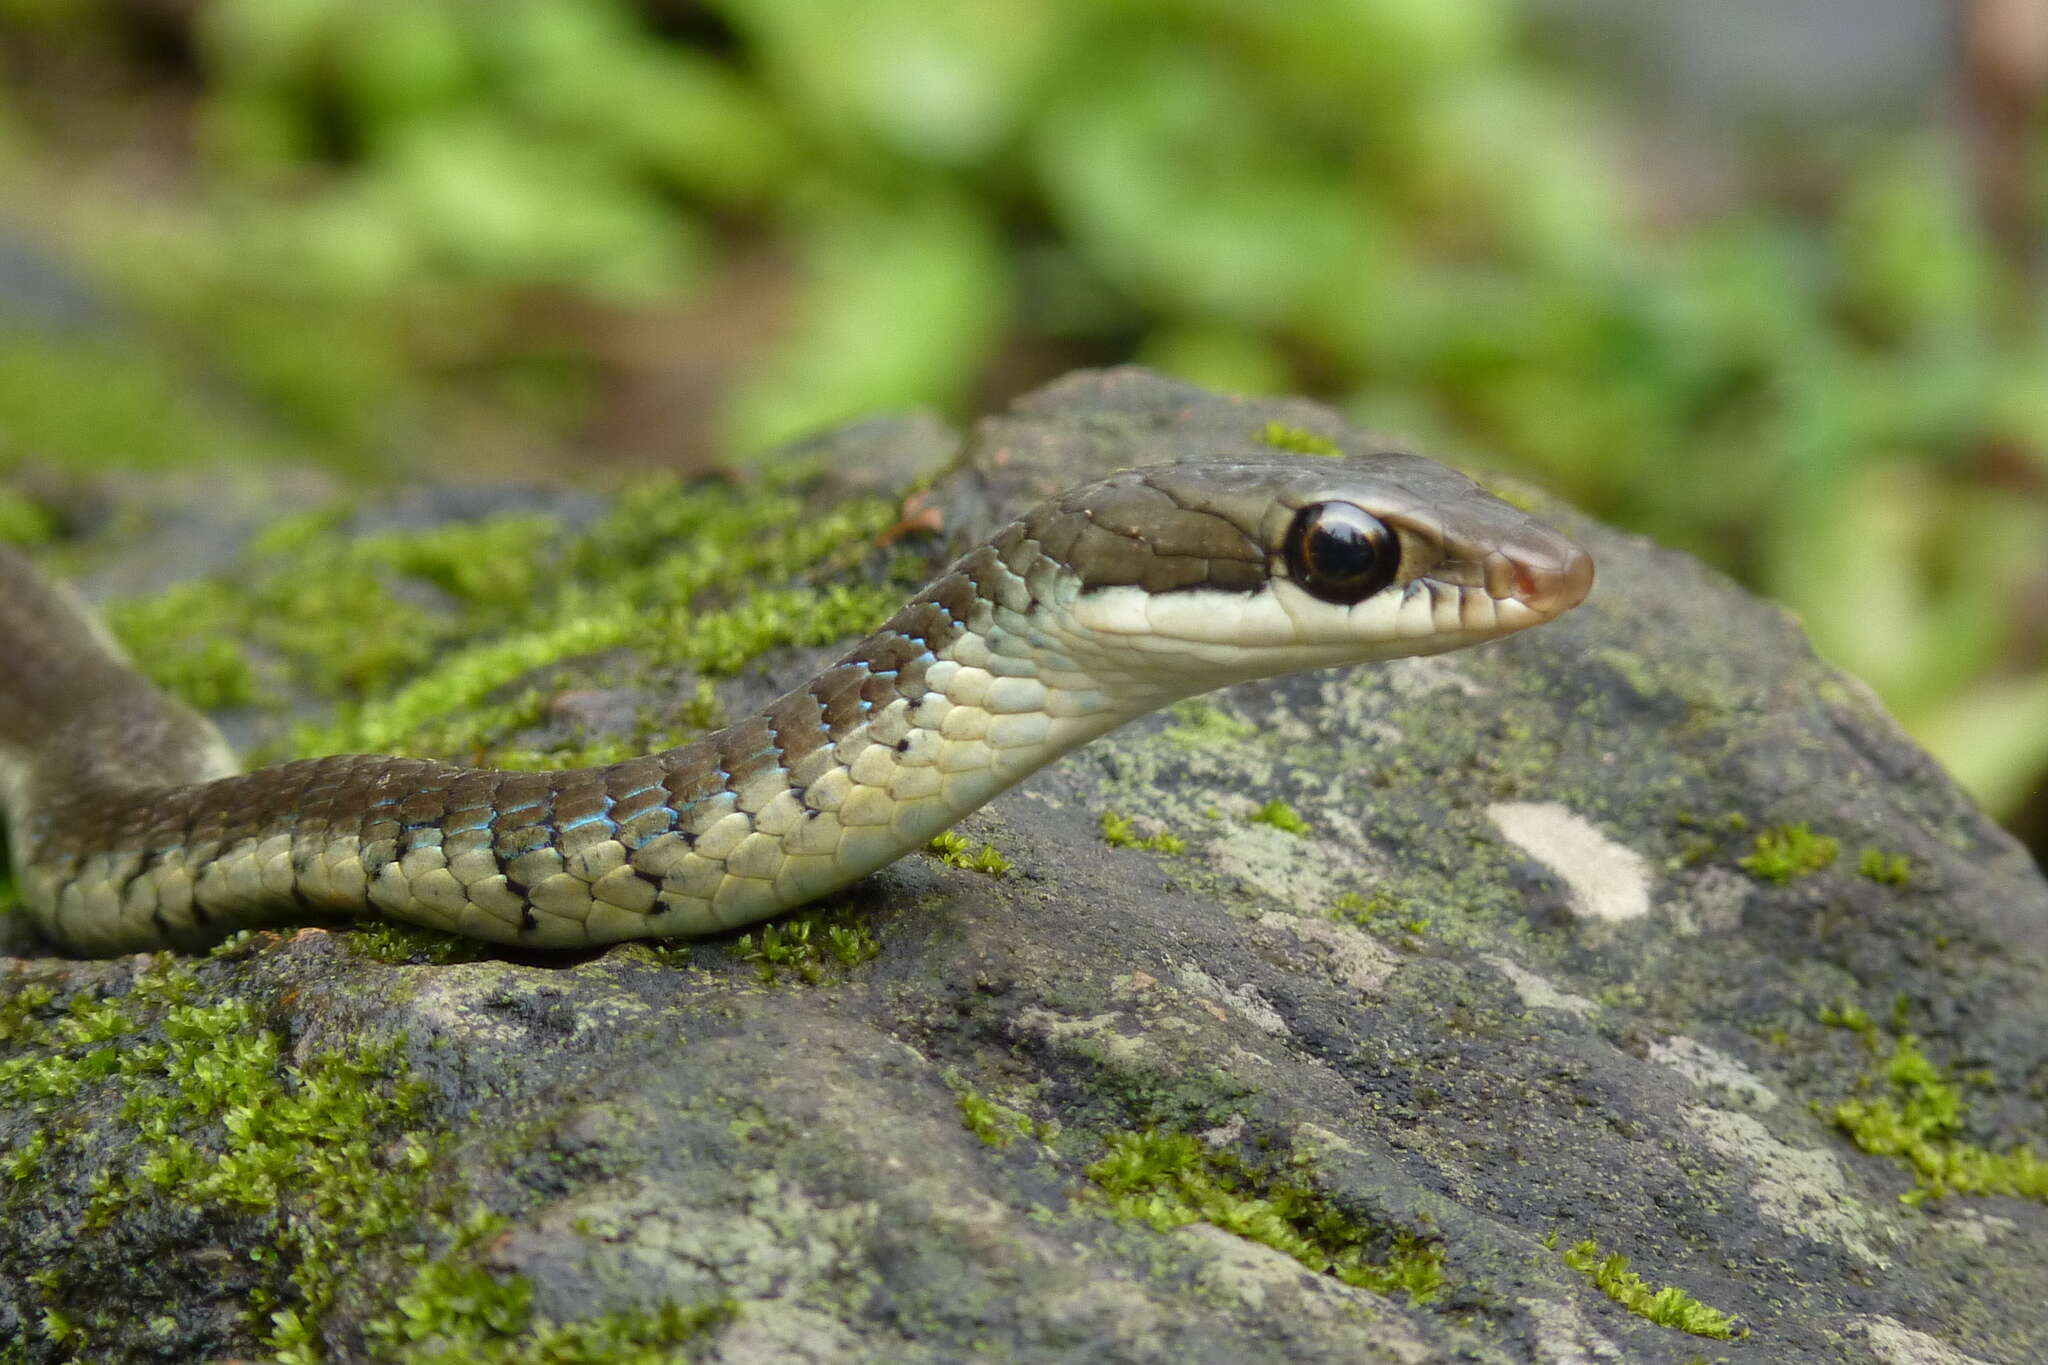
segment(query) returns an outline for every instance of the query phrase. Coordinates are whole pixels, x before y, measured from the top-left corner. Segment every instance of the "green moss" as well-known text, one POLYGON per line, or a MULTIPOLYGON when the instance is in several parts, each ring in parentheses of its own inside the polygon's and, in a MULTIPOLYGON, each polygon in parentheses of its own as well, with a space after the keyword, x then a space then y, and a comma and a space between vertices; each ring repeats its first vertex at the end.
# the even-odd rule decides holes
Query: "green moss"
POLYGON ((1032 1134, 1034 1126, 1029 1116, 968 1090, 963 1090, 956 1096, 964 1125, 985 1145, 1000 1148, 1007 1147, 1018 1138, 1032 1134))
POLYGON ((42 1028, 36 1017, 48 1010, 56 995, 54 989, 42 983, 24 984, 0 1001, 0 1043, 7 1043, 30 1036, 42 1028))
POLYGON ((1782 885, 1798 878, 1814 874, 1832 865, 1839 853, 1839 842, 1831 836, 1814 834, 1805 822, 1765 829, 1756 835, 1752 852, 1738 861, 1738 865, 1756 879, 1782 885))
POLYGON ((1865 848, 1860 856, 1858 870, 1860 876, 1882 885, 1903 886, 1910 882, 1912 874, 1912 861, 1903 854, 1888 853, 1876 848, 1865 848))
POLYGON ((39 1321, 42 1331, 51 1344, 59 1349, 84 1347, 90 1343, 90 1335, 71 1320, 69 1316, 54 1308, 45 1308, 39 1321))
POLYGON ((1252 821, 1269 825, 1299 837, 1307 837, 1311 831, 1308 823, 1286 802, 1276 798, 1263 805, 1250 817, 1252 821))
POLYGON ((1900 1198, 1912 1207, 1953 1194, 1972 1195, 1999 1194, 2048 1203, 2048 1162, 2023 1143, 2001 1154, 1960 1138, 1968 1109, 1961 1089, 1926 1056, 1912 1034, 1899 1034, 1886 1051, 1880 1032, 1863 1011, 1823 1011, 1822 1021, 1857 1031, 1881 1057, 1881 1068, 1861 1081, 1877 1095, 1840 1101, 1830 1112, 1831 1120, 1865 1152, 1896 1158, 1912 1171, 1916 1186, 1900 1198))
POLYGON ((532 1285, 521 1276, 495 1276, 475 1263, 476 1248, 503 1227, 501 1219, 478 1213, 463 1226, 447 1251, 421 1265, 411 1284, 396 1297, 392 1311, 366 1325, 366 1335, 378 1358, 414 1365, 668 1365, 688 1357, 707 1331, 732 1319, 738 1306, 730 1299, 685 1306, 668 1303, 652 1311, 610 1314, 562 1324, 534 1315, 532 1285))
POLYGON ((1168 710, 1175 723, 1164 731, 1168 739, 1186 748, 1199 749, 1242 743, 1258 733, 1257 728, 1249 722, 1230 715, 1201 697, 1176 703, 1168 710))
MULTIPOLYGON (((409 1075, 400 1040, 351 1050, 292 1052, 249 1001, 209 1001, 194 968, 168 959, 121 998, 81 994, 61 1004, 47 986, 25 986, 0 1003, 0 1034, 14 1051, 0 1080, 0 1098, 19 1112, 47 1113, 35 1096, 61 1090, 66 1112, 112 1101, 132 1142, 109 1151, 91 1176, 86 1228, 162 1219, 164 1207, 257 1218, 247 1255, 268 1272, 245 1306, 246 1322, 277 1365, 317 1365, 326 1359, 321 1320, 365 1254, 423 1226, 441 1226, 451 1246, 437 1257, 420 1256, 413 1282, 367 1330, 373 1360, 416 1362, 551 1362, 558 1365, 654 1365, 684 1358, 683 1349, 735 1310, 729 1302, 610 1315, 561 1324, 535 1317, 526 1281, 492 1276, 475 1264, 476 1248, 501 1224, 482 1211, 457 1229, 427 1211, 426 1173, 443 1138, 422 1125, 425 1089, 409 1075)), ((38 1268, 32 1281, 46 1298, 39 1321, 42 1337, 66 1350, 89 1346, 95 1321, 62 1299, 67 1278, 61 1261, 38 1268)), ((46 1177, 57 1154, 75 1159, 61 1115, 0 1155, 0 1173, 11 1182, 46 1177)))
POLYGON ((347 554, 352 560, 432 584, 466 607, 513 614, 522 613, 541 585, 545 561, 532 550, 549 545, 561 528, 555 518, 527 513, 500 515, 475 522, 457 522, 427 530, 366 536, 351 542, 347 554))
POLYGON ((811 986, 823 982, 834 965, 848 971, 876 958, 881 948, 866 925, 851 921, 846 912, 812 910, 799 913, 763 927, 759 934, 747 933, 734 942, 732 952, 738 960, 753 964, 763 984, 775 984, 786 971, 811 986))
POLYGON ((523 514, 350 540, 340 533, 350 514, 345 503, 281 523, 253 540, 232 572, 111 608, 109 622, 156 682, 201 707, 271 706, 302 694, 335 708, 331 721, 298 727, 278 757, 349 751, 442 755, 536 766, 608 761, 662 745, 664 723, 699 729, 718 715, 708 678, 731 673, 769 647, 827 644, 869 630, 895 606, 922 566, 898 555, 885 582, 812 587, 805 581, 857 568, 895 513, 884 499, 855 500, 819 514, 778 483, 749 490, 664 480, 626 490, 606 515, 572 533, 552 518, 523 514), (629 736, 610 736, 551 754, 498 748, 508 735, 543 722, 549 693, 542 685, 504 694, 553 664, 628 648, 647 666, 688 666, 701 674, 692 697, 629 736))
POLYGON ((1103 1190, 1115 1216, 1166 1231, 1200 1221, 1278 1250, 1313 1270, 1380 1293, 1403 1292, 1416 1302, 1427 1302, 1444 1284, 1442 1248, 1402 1231, 1388 1236, 1357 1225, 1332 1203, 1303 1184, 1246 1168, 1232 1156, 1211 1151, 1195 1138, 1183 1133, 1151 1131, 1112 1134, 1107 1156, 1086 1168, 1086 1175, 1103 1190), (1375 1244, 1388 1248, 1382 1260, 1370 1258, 1375 1244))
MULTIPOLYGON (((10 1178, 44 1175, 56 1159, 99 1161, 99 1168, 79 1177, 90 1193, 81 1230, 162 1219, 164 1207, 261 1219, 247 1254, 267 1272, 245 1307, 248 1325, 284 1365, 318 1361, 318 1324, 361 1250, 417 1223, 425 1172, 438 1138, 419 1129, 425 1089, 412 1079, 398 1040, 341 1051, 292 1049, 248 1000, 209 1001, 193 966, 166 958, 120 997, 79 994, 58 1010, 42 987, 16 993, 0 1016, 16 1055, 0 1068, 0 1097, 17 1111, 51 1117, 5 1158, 10 1178), (116 1105, 127 1141, 102 1152, 72 1151, 68 1114, 116 1105)), ((54 1300, 61 1284, 60 1260, 41 1282, 54 1300)), ((47 1310, 64 1324, 65 1303, 52 1301, 47 1310)))
POLYGON ((1748 1328, 1738 1328, 1735 1317, 1707 1306, 1673 1285, 1653 1290, 1641 1276, 1629 1270, 1627 1258, 1618 1252, 1602 1256, 1595 1241, 1588 1238, 1561 1252, 1564 1262, 1585 1276, 1606 1295, 1635 1314, 1660 1325, 1719 1340, 1736 1340, 1750 1336, 1748 1328))
POLYGON ((1343 453, 1340 447, 1330 439, 1276 420, 1269 422, 1256 433, 1256 439, 1265 445, 1302 454, 1335 457, 1343 453))
POLYGON ((944 831, 930 841, 928 849, 947 865, 990 875, 1000 875, 1012 870, 1012 864, 991 845, 984 842, 978 851, 973 850, 972 841, 952 831, 944 831))
POLYGON ((1104 840, 1112 847, 1141 849, 1175 855, 1183 853, 1186 847, 1185 841, 1177 835, 1164 831, 1143 839, 1136 835, 1131 818, 1110 809, 1102 814, 1100 825, 1104 840))
POLYGON ((387 921, 364 922, 342 937, 349 948, 377 961, 394 964, 413 963, 444 964, 477 961, 491 954, 490 944, 418 926, 387 921))
POLYGON ((1876 1025, 1866 1011, 1852 1004, 1847 1004, 1840 1006, 1824 1006, 1818 1011, 1817 1018, 1824 1025, 1846 1029, 1862 1035, 1867 1045, 1874 1050, 1878 1044, 1879 1035, 1876 1025))
MULTIPOLYGON (((354 1054, 326 1053, 295 1066, 284 1063, 283 1037, 264 1027, 253 1005, 237 1001, 219 1005, 184 1005, 169 1009, 162 1023, 163 1043, 128 1048, 123 1070, 132 1087, 122 1113, 149 1141, 149 1154, 95 1198, 94 1211, 103 1213, 146 1197, 150 1185, 188 1202, 266 1209, 318 1182, 359 1205, 375 1197, 377 1161, 364 1135, 416 1115, 422 1091, 408 1082, 392 1088, 377 1083, 405 1069, 394 1043, 354 1054)), ((427 1160, 426 1148, 413 1140, 395 1155, 397 1161, 417 1168, 427 1160)), ((401 1211, 387 1207, 382 1216, 392 1218, 401 1211)))
POLYGON ((179 584, 152 598, 111 604, 104 616, 138 666, 153 682, 197 707, 209 710, 254 705, 269 695, 245 649, 225 634, 236 627, 239 608, 235 595, 215 583, 179 584))
POLYGON ((1429 930, 1432 921, 1430 917, 1405 914, 1402 902, 1384 892, 1377 892, 1369 899, 1356 892, 1345 892, 1331 905, 1330 916, 1336 920, 1374 931, 1384 931, 1390 925, 1409 937, 1408 946, 1415 946, 1414 939, 1429 930))
MULTIPOLYGON (((293 744, 304 753, 361 750, 410 752, 412 736, 438 718, 470 711, 494 691, 549 664, 630 645, 655 663, 688 664, 710 674, 730 674, 770 647, 826 644, 871 629, 900 601, 901 585, 834 586, 820 590, 772 589, 753 594, 742 607, 695 613, 678 604, 653 612, 623 593, 606 605, 593 601, 534 629, 521 631, 463 650, 387 698, 361 708, 331 728, 299 732, 293 744)), ((722 571, 706 564, 694 584, 678 586, 678 603, 710 587, 722 571)), ((772 575, 772 569, 737 565, 730 569, 737 582, 772 575)))
POLYGON ((74 996, 65 1009, 46 1019, 54 995, 46 986, 28 985, 0 1011, 0 1038, 17 1045, 18 1054, 0 1062, 0 1102, 10 1102, 39 1117, 60 1111, 86 1088, 120 1074, 132 1063, 113 1042, 136 1027, 133 1017, 122 1002, 85 995, 74 996))

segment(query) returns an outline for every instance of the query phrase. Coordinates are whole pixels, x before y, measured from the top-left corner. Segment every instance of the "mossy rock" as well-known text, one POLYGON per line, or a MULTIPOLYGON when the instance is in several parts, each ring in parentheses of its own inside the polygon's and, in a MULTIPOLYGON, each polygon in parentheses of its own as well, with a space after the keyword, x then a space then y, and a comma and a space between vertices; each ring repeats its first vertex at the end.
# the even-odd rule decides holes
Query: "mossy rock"
MULTIPOLYGON (((210 958, 67 962, 16 934, 0 968, 0 1361, 267 1359, 291 1361, 776 1361, 2025 1362, 2048 1358, 2048 1209, 2024 1144, 2048 1131, 2048 887, 2024 854, 1903 737, 1865 690, 1818 662, 1789 618, 1684 559, 1549 507, 1600 559, 1594 599, 1557 624, 1478 651, 1244 686, 1126 728, 1040 773, 961 826, 993 858, 912 857, 766 934, 564 957, 519 957, 412 933, 352 930, 244 937, 210 958)), ((209 543, 326 557, 432 633, 426 657, 382 660, 339 693, 276 622, 210 621, 192 637, 255 640, 237 728, 271 751, 366 734, 448 752, 561 760, 706 724, 798 679, 940 547, 863 482, 817 474, 715 495, 730 523, 824 524, 845 541, 748 562, 747 583, 682 573, 663 621, 685 632, 720 612, 720 649, 627 625, 504 650, 562 574, 492 562, 527 545, 574 569, 603 621, 648 601, 675 545, 576 560, 613 508, 556 511, 524 494, 225 529, 209 543), (463 715, 437 716, 416 689, 453 671, 463 715), (504 535, 509 514, 555 520, 504 535)), ((973 537, 1019 499, 1090 470, 1243 448, 1278 431, 1363 450, 1372 440, 1310 404, 1230 400, 1131 370, 1070 377, 978 427, 961 467, 922 499, 953 539, 973 537)), ((930 468, 952 442, 927 425, 870 425, 812 449, 865 472, 910 442, 930 468)), ((57 554, 94 584, 131 582, 141 510, 57 554)))

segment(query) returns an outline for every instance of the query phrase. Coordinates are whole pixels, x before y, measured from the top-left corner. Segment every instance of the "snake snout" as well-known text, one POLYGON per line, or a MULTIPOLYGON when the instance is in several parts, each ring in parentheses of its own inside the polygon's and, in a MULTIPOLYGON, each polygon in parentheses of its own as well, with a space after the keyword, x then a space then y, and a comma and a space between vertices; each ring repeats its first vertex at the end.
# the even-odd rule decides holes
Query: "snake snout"
POLYGON ((1593 556, 1572 541, 1545 528, 1529 528, 1533 533, 1499 552, 1489 565, 1489 588, 1496 597, 1512 599, 1548 620, 1582 603, 1589 594, 1596 578, 1593 556))

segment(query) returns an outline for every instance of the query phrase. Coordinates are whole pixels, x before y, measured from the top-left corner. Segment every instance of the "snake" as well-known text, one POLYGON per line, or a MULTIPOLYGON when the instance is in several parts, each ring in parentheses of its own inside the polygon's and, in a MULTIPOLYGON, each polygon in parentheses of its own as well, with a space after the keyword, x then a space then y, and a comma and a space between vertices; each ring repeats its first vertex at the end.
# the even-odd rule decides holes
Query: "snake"
POLYGON ((35 928, 62 951, 85 956, 206 947, 244 929, 385 918, 506 945, 562 950, 731 931, 814 901, 880 869, 1075 746, 1174 701, 1249 679, 1475 646, 1551 620, 1588 596, 1594 561, 1574 540, 1445 466, 1404 451, 1330 456, 1261 452, 1129 469, 1058 493, 967 551, 843 656, 754 714, 687 744, 606 765, 561 771, 502 771, 407 757, 336 754, 242 772, 215 725, 144 678, 74 590, 40 577, 23 553, 0 548, 0 639, 11 656, 0 678, 0 806, 21 901, 35 928))

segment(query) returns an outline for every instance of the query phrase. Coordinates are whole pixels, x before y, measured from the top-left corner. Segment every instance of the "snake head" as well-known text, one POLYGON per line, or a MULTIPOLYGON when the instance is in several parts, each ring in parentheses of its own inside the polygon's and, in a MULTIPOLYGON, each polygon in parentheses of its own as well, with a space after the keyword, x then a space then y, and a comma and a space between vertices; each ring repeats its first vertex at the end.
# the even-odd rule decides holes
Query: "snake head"
POLYGON ((1383 454, 1336 458, 1265 454, 1141 468, 1072 490, 1037 509, 1011 531, 1014 548, 1030 545, 1069 573, 1057 636, 1082 668, 1124 674, 1134 686, 1191 693, 1233 681, 1368 660, 1443 652, 1478 644, 1552 619, 1584 600, 1594 583, 1593 559, 1573 541, 1446 467, 1410 454, 1383 454))

